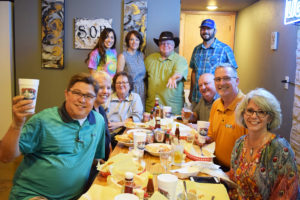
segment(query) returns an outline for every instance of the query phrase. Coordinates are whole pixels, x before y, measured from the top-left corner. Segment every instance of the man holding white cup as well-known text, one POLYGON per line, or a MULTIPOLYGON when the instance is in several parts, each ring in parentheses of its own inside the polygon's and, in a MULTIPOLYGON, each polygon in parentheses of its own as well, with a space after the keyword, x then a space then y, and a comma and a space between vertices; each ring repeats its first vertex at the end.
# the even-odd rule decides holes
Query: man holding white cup
POLYGON ((205 139, 205 143, 210 143, 214 141, 216 142, 216 146, 215 153, 216 156, 215 163, 220 165, 224 171, 229 171, 230 165, 231 153, 236 140, 248 132, 244 127, 238 125, 235 121, 235 110, 238 103, 244 98, 244 94, 238 89, 239 80, 236 69, 230 64, 224 63, 216 67, 214 80, 216 89, 220 97, 213 103, 210 114, 209 123, 210 123, 207 135, 205 139))
POLYGON ((66 100, 60 108, 56 107, 46 109, 33 116, 25 123, 26 118, 31 115, 28 111, 34 107, 33 100, 27 100, 22 96, 17 96, 13 98, 13 118, 12 123, 2 140, 0 148, 0 161, 7 163, 22 154, 24 155, 24 159, 21 163, 14 177, 14 184, 11 191, 10 199, 28 199, 42 197, 49 199, 74 199, 81 195, 85 188, 94 159, 104 158, 105 154, 105 126, 103 118, 100 114, 92 110, 99 87, 98 83, 88 74, 83 73, 73 75, 65 92, 66 100))

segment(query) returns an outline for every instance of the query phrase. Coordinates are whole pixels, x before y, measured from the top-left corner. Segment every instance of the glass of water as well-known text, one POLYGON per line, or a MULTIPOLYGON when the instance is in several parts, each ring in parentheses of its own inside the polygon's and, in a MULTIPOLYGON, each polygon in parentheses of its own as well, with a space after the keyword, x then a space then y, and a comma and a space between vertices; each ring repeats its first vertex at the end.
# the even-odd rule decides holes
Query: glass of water
POLYGON ((165 172, 166 174, 171 164, 172 159, 171 156, 171 151, 167 151, 169 152, 161 152, 160 155, 160 162, 163 167, 164 167, 165 172))

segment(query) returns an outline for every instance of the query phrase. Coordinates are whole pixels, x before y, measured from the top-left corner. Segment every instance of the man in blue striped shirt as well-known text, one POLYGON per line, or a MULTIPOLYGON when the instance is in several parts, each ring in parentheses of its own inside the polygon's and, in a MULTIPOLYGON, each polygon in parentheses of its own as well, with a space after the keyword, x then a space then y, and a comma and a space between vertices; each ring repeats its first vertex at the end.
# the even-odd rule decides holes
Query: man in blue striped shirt
POLYGON ((227 45, 221 42, 215 37, 216 31, 216 26, 214 21, 210 19, 206 19, 202 21, 200 28, 200 35, 204 42, 194 48, 192 56, 190 62, 190 68, 192 68, 191 79, 191 85, 190 89, 189 100, 192 104, 192 108, 198 103, 201 97, 201 93, 199 91, 198 80, 201 75, 205 73, 210 73, 214 74, 215 68, 221 63, 229 63, 237 69, 237 66, 233 52, 231 48, 227 45))

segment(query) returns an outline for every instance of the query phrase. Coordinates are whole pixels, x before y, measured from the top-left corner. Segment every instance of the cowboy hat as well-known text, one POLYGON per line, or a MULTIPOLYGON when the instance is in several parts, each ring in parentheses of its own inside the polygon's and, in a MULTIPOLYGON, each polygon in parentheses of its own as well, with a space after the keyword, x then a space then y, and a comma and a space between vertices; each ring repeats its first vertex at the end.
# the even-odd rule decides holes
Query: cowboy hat
POLYGON ((175 44, 175 47, 174 48, 178 47, 179 43, 180 42, 178 37, 174 37, 172 32, 166 31, 165 31, 161 33, 159 39, 153 38, 155 39, 153 39, 156 45, 159 46, 159 42, 169 40, 173 40, 175 44))

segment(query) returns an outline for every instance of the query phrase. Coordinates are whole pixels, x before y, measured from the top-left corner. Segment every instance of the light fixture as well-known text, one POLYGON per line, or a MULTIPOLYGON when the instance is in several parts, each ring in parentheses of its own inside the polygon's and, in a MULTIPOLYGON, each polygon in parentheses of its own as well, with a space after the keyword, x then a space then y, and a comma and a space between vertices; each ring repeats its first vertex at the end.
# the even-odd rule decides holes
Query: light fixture
POLYGON ((215 5, 210 5, 206 7, 208 10, 216 10, 218 7, 215 5))

